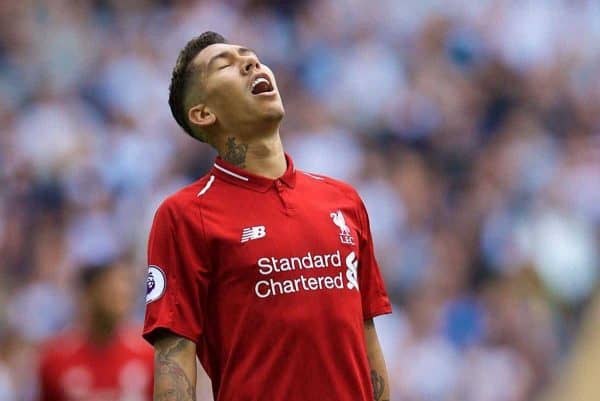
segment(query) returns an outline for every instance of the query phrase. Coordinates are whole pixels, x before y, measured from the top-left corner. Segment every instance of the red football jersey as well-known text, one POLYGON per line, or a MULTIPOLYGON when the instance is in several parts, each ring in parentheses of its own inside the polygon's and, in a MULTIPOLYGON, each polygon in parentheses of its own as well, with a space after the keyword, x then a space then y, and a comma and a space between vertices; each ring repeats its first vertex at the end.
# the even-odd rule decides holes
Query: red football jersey
POLYGON ((105 345, 100 346, 90 342, 82 332, 72 331, 59 336, 51 340, 43 347, 40 357, 40 401, 152 401, 153 375, 153 348, 139 338, 139 330, 123 329, 105 345))
POLYGON ((392 311, 375 258, 366 210, 356 191, 344 183, 326 177, 295 171, 291 157, 287 156, 287 171, 276 181, 253 175, 218 158, 209 174, 165 200, 156 213, 149 241, 149 266, 147 302, 144 336, 151 341, 153 331, 163 328, 196 342, 200 360, 212 381, 215 401, 372 401, 372 390, 364 337, 364 320, 392 311))

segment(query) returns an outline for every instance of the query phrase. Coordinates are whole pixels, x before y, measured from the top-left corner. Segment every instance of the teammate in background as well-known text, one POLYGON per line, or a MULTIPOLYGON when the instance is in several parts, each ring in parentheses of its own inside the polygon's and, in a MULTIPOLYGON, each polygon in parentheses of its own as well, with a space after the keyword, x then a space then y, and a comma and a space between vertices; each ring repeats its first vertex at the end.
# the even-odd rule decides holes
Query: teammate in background
POLYGON ((82 267, 79 278, 81 317, 76 327, 50 340, 42 349, 39 376, 41 401, 147 401, 152 399, 153 375, 153 349, 139 337, 139 328, 129 326, 126 320, 131 308, 134 295, 131 273, 125 266, 117 264, 82 267))
POLYGON ((189 135, 212 146, 220 153, 210 173, 166 199, 156 213, 149 241, 149 273, 144 337, 155 346, 155 377, 154 400, 195 400, 196 354, 211 379, 215 401, 373 401, 389 400, 389 386, 386 369, 372 318, 392 311, 375 258, 366 210, 354 188, 333 179, 296 170, 289 155, 284 153, 278 130, 285 111, 271 70, 261 63, 253 50, 227 43, 221 35, 207 31, 187 44, 180 54, 172 75, 169 103, 176 121, 189 135))

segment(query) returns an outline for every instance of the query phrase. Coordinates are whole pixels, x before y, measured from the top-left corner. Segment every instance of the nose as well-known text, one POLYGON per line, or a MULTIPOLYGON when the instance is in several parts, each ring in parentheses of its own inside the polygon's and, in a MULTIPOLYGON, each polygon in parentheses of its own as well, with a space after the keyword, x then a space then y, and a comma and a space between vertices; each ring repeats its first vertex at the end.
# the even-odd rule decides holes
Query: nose
POLYGON ((243 74, 247 74, 251 73, 253 69, 258 69, 260 68, 260 64, 257 58, 253 55, 249 55, 244 58, 244 59, 242 63, 242 72, 243 74))

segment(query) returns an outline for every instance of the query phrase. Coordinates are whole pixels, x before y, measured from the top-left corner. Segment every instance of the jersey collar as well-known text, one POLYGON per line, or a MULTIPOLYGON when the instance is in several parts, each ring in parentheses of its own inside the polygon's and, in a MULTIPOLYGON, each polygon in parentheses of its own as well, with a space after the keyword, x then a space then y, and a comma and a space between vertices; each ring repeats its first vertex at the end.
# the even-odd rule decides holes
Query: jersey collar
POLYGON ((285 156, 287 164, 287 168, 283 175, 277 179, 272 179, 252 174, 224 160, 219 155, 216 159, 211 173, 220 178, 235 185, 241 186, 261 192, 265 192, 278 183, 276 182, 281 182, 291 188, 295 187, 296 173, 292 158, 286 152, 285 156))

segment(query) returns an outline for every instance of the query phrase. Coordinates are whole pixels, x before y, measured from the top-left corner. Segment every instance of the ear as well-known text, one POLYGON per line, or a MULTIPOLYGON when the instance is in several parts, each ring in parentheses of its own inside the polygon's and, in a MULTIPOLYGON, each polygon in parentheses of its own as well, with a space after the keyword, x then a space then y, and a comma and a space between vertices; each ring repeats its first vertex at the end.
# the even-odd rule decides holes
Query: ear
POLYGON ((212 125, 216 122, 216 116, 205 104, 199 104, 189 109, 188 113, 188 117, 191 123, 197 125, 201 128, 206 128, 212 125))

